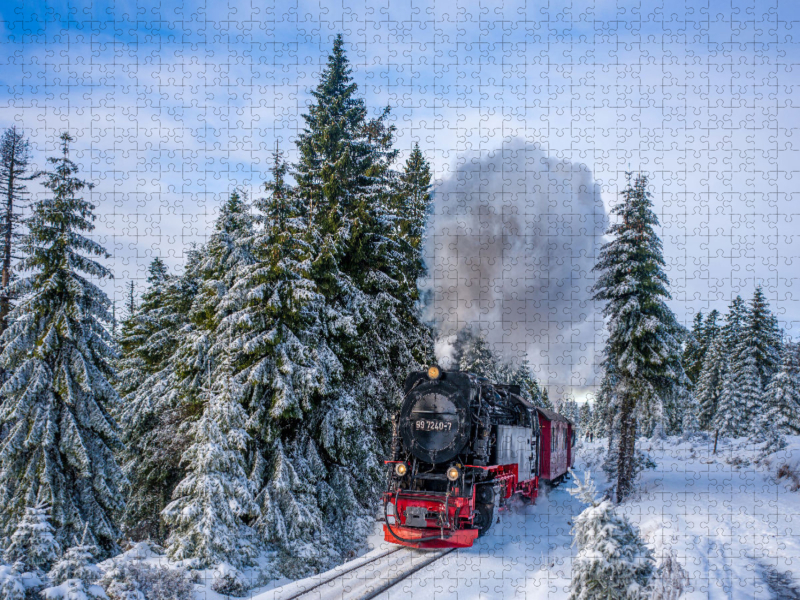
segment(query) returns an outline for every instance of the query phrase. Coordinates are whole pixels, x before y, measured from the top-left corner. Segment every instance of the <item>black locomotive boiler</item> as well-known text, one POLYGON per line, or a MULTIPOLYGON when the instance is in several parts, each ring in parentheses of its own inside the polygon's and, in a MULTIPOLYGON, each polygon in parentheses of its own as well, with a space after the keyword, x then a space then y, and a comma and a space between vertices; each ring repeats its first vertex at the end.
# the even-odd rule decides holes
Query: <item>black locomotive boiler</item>
POLYGON ((434 366, 425 371, 412 373, 406 380, 404 402, 395 421, 387 490, 384 495, 385 540, 395 543, 420 548, 468 547, 489 529, 497 511, 513 494, 526 502, 535 502, 542 474, 551 480, 561 479, 572 464, 573 425, 562 416, 536 407, 521 397, 519 386, 496 384, 470 373, 455 371, 443 371, 434 366))

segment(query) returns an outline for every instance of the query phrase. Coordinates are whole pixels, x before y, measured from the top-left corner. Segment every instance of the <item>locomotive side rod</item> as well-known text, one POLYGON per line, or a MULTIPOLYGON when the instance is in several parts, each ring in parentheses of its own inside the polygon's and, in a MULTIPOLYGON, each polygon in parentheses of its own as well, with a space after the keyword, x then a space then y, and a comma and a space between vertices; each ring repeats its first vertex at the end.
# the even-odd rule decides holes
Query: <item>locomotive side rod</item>
POLYGON ((439 553, 431 558, 412 568, 392 580, 387 582, 378 588, 358 599, 359 600, 371 600, 375 598, 379 595, 398 584, 410 576, 436 561, 456 550, 456 548, 451 548, 439 553))
POLYGON ((351 572, 360 569, 365 566, 377 561, 406 548, 402 547, 398 547, 398 548, 387 551, 380 554, 367 561, 363 562, 358 565, 337 573, 331 577, 325 579, 308 588, 304 589, 289 597, 281 600, 295 600, 302 597, 323 585, 330 583, 351 572))

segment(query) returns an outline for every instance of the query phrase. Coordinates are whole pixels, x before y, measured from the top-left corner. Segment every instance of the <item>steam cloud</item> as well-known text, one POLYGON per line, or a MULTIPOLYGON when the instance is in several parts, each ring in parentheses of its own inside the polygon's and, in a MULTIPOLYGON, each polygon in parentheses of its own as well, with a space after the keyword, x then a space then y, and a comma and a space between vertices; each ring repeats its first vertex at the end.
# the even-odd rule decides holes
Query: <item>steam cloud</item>
POLYGON ((571 392, 580 398, 594 387, 596 366, 601 348, 603 323, 600 307, 590 300, 595 275, 591 273, 608 222, 599 187, 587 166, 547 157, 540 149, 517 140, 492 153, 462 157, 458 170, 436 189, 432 227, 428 237, 426 251, 429 274, 422 286, 428 297, 428 317, 437 324, 443 337, 437 345, 437 357, 445 366, 452 351, 453 334, 465 326, 480 327, 499 356, 513 363, 527 356, 538 378, 548 387, 551 396, 571 392))

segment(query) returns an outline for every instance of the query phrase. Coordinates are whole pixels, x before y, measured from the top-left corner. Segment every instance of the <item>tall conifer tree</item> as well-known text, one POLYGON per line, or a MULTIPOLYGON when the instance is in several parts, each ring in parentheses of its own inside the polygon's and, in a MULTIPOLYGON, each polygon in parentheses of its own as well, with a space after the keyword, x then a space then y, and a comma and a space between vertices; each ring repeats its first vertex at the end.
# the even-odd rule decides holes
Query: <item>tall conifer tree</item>
MULTIPOLYGON (((195 282, 196 292, 192 298, 187 321, 176 333, 175 348, 166 369, 171 394, 157 404, 158 413, 180 420, 182 436, 170 448, 184 459, 166 471, 180 479, 170 491, 173 501, 160 512, 169 529, 168 549, 173 556, 194 557, 208 564, 221 557, 222 548, 230 547, 230 540, 237 532, 237 519, 249 515, 255 516, 248 488, 242 485, 240 470, 244 468, 243 454, 245 446, 240 431, 244 423, 239 423, 240 398, 232 393, 236 386, 228 385, 232 368, 230 354, 236 351, 221 323, 238 309, 237 296, 231 293, 238 279, 255 261, 252 251, 254 223, 249 204, 243 194, 234 190, 222 205, 207 244, 197 251, 196 260, 187 265, 186 279, 195 282), (175 512, 178 505, 194 512, 206 524, 217 522, 220 530, 194 525, 175 512), (234 509, 214 508, 211 504, 224 500, 234 509)), ((249 561, 252 552, 245 549, 244 534, 242 554, 231 553, 231 562, 243 564, 249 561)))
POLYGON ((611 426, 615 409, 616 397, 615 392, 617 384, 613 369, 605 368, 597 396, 597 398, 593 413, 592 429, 595 436, 600 437, 608 437, 611 443, 611 426))
POLYGON ((720 396, 722 392, 723 378, 727 361, 726 351, 724 345, 724 339, 718 332, 712 341, 708 351, 705 355, 700 373, 696 383, 694 393, 698 406, 698 422, 701 429, 707 430, 711 427, 716 415, 720 396))
MULTIPOLYGON (((408 372, 428 362, 433 354, 431 329, 423 323, 408 284, 401 245, 396 238, 390 203, 396 177, 391 165, 396 154, 391 148, 393 132, 384 109, 376 119, 368 119, 365 102, 358 97, 341 36, 337 36, 305 117, 305 126, 298 140, 299 160, 292 171, 296 184, 292 192, 308 230, 294 238, 299 254, 304 254, 298 282, 283 276, 273 283, 285 291, 312 283, 306 294, 280 300, 298 308, 299 316, 308 323, 301 328, 284 328, 293 355, 285 361, 308 369, 307 385, 295 386, 302 394, 284 395, 277 386, 293 372, 289 367, 274 379, 259 371, 260 384, 275 388, 280 393, 262 395, 264 387, 250 401, 253 422, 257 415, 271 447, 265 468, 270 497, 280 496, 279 512, 268 512, 271 531, 280 532, 278 515, 290 516, 294 499, 314 493, 305 482, 313 482, 327 537, 311 538, 319 522, 312 513, 288 534, 320 545, 315 554, 323 562, 313 563, 314 550, 298 541, 295 545, 296 564, 316 568, 331 560, 330 547, 340 556, 355 550, 371 530, 371 511, 381 487, 384 470, 377 457, 384 454, 391 437, 391 418, 402 398, 402 383, 408 372), (305 398, 305 403, 276 404, 280 399, 305 398), (279 444, 276 433, 287 434, 279 444)), ((273 355, 265 340, 262 348, 265 370, 284 354, 273 355)))
POLYGON ((782 434, 800 435, 800 362, 798 358, 797 347, 793 344, 787 344, 783 351, 782 363, 779 369, 773 376, 766 390, 766 408, 761 418, 761 426, 763 431, 776 430, 782 434))
POLYGON ((313 263, 318 239, 308 228, 307 207, 286 179, 288 167, 276 150, 271 181, 266 185, 267 197, 255 201, 258 228, 252 239, 253 264, 242 269, 223 302, 237 309, 221 320, 218 335, 229 340, 242 400, 248 413, 248 428, 254 441, 251 477, 256 487, 259 515, 254 524, 264 540, 277 548, 284 574, 295 576, 326 566, 338 557, 325 511, 325 500, 336 501, 329 485, 331 474, 320 458, 319 442, 311 426, 326 394, 332 393, 341 379, 342 365, 325 341, 325 300, 312 278, 313 263))
POLYGON ((771 312, 760 287, 756 287, 753 298, 749 304, 743 324, 740 341, 737 350, 738 359, 736 375, 736 383, 742 396, 743 408, 743 416, 746 424, 742 429, 742 433, 747 426, 752 433, 758 430, 757 424, 765 412, 766 406, 766 389, 773 376, 780 368, 782 350, 781 335, 776 318, 771 312))
POLYGON ((187 418, 187 405, 178 401, 174 392, 177 383, 172 360, 177 348, 193 302, 199 291, 196 265, 199 259, 198 253, 192 249, 189 254, 184 274, 180 277, 169 274, 162 260, 155 258, 148 268, 147 289, 142 293, 140 306, 123 322, 121 340, 123 355, 119 363, 118 388, 123 395, 120 420, 124 425, 123 467, 130 483, 124 518, 126 534, 136 539, 149 539, 163 543, 167 533, 160 513, 170 500, 173 489, 184 473, 178 459, 189 443, 188 428, 180 426, 187 418))
POLYGON ((687 376, 692 383, 696 383, 702 366, 703 356, 703 344, 704 330, 703 315, 701 311, 694 315, 692 327, 687 338, 683 352, 683 364, 687 376))
POLYGON ((94 206, 79 194, 92 186, 76 176, 79 167, 69 159, 69 145, 74 139, 64 132, 61 137, 62 157, 47 159, 53 170, 46 172, 44 185, 51 195, 36 203, 27 224, 29 231, 22 245, 22 269, 31 273, 12 288, 26 295, 10 314, 12 323, 0 338, 0 365, 13 374, 0 389, 0 427, 6 434, 0 446, 0 524, 8 536, 23 516, 26 508, 48 502, 57 539, 63 544, 87 530, 90 538, 106 552, 114 550, 118 536, 117 518, 123 506, 122 497, 123 477, 111 450, 120 446, 117 427, 107 408, 120 400, 109 382, 116 353, 107 326, 111 323, 110 302, 105 293, 84 276, 101 279, 111 277, 110 271, 91 257, 111 257, 104 248, 84 235, 94 229, 94 206))
POLYGON ((427 219, 431 211, 432 201, 431 181, 432 177, 430 167, 416 143, 398 178, 398 192, 394 195, 395 201, 393 207, 396 213, 397 236, 406 259, 404 270, 414 298, 417 298, 417 280, 425 274, 425 266, 423 252, 427 219))
POLYGON ((748 307, 739 295, 731 301, 725 320, 725 323, 720 332, 721 339, 724 345, 724 362, 721 373, 720 391, 713 422, 711 426, 715 433, 715 451, 719 434, 735 436, 741 435, 746 425, 747 415, 747 409, 740 385, 744 372, 745 359, 743 352, 744 329, 748 318, 748 307))
POLYGON ((541 406, 546 409, 542 404, 542 389, 540 384, 533 374, 530 364, 527 359, 523 359, 519 365, 513 372, 509 382, 520 386, 523 397, 537 406, 541 406))
POLYGON ((147 283, 148 287, 142 295, 140 306, 135 305, 133 281, 129 282, 129 296, 127 300, 127 315, 122 324, 119 343, 123 356, 119 362, 118 391, 123 395, 135 390, 146 376, 160 369, 172 349, 174 324, 165 308, 165 289, 174 278, 170 277, 166 266, 160 258, 155 258, 148 267, 147 283))
POLYGON ((684 332, 665 302, 670 296, 668 290, 669 281, 663 270, 662 244, 654 229, 658 222, 647 187, 648 179, 642 174, 632 180, 629 174, 628 186, 622 193, 623 201, 611 210, 620 220, 608 230, 616 238, 603 246, 594 270, 601 273, 594 287, 595 300, 605 301, 604 314, 608 319, 609 338, 604 351, 604 364, 615 369, 619 378, 616 391, 619 398, 619 449, 617 461, 617 499, 621 501, 631 491, 634 473, 635 442, 637 429, 636 409, 640 399, 646 396, 660 397, 687 382, 681 363, 681 342, 684 332))

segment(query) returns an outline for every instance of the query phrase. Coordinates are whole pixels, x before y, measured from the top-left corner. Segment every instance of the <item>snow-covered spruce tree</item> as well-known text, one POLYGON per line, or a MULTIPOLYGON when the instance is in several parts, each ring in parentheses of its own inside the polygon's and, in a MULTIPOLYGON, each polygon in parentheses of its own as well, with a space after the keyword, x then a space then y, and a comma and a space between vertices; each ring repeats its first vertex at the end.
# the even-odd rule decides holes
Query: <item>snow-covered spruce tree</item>
POLYGON ((780 434, 800 435, 800 365, 795 344, 785 344, 782 361, 780 368, 773 376, 766 390, 766 407, 762 419, 762 430, 770 429, 780 434))
POLYGON ((342 386, 324 397, 318 409, 311 411, 313 437, 319 441, 322 462, 331 466, 327 480, 333 492, 323 506, 338 548, 345 554, 357 549, 371 529, 371 508, 380 491, 384 472, 379 458, 387 454, 391 433, 391 419, 402 398, 402 384, 407 374, 432 360, 432 336, 413 300, 413 289, 403 271, 403 255, 393 237, 391 213, 386 206, 387 188, 391 191, 390 164, 392 153, 387 150, 386 110, 377 120, 367 120, 364 100, 357 98, 341 36, 337 37, 305 120, 307 126, 297 141, 301 159, 295 167, 296 193, 308 208, 312 248, 311 277, 325 300, 325 340, 342 365, 342 386), (385 133, 377 144, 369 132, 377 128, 385 133))
POLYGON ((634 181, 629 173, 627 186, 622 193, 623 200, 611 210, 620 220, 607 231, 616 238, 602 247, 594 271, 600 272, 594 287, 594 300, 605 301, 604 314, 608 320, 609 337, 604 350, 604 364, 615 369, 618 379, 617 387, 619 424, 619 447, 617 473, 617 500, 622 501, 632 488, 637 425, 636 410, 645 397, 661 398, 677 386, 688 383, 681 364, 681 341, 685 331, 664 301, 670 298, 668 290, 669 281, 663 270, 662 244, 654 229, 658 222, 647 187, 648 177, 639 174, 634 181))
POLYGON ((88 544, 84 538, 80 543, 76 541, 55 564, 48 574, 48 578, 51 586, 40 592, 44 598, 61 598, 65 600, 80 599, 92 600, 106 599, 107 597, 103 589, 96 583, 102 574, 100 568, 95 564, 97 548, 88 544))
POLYGON ((581 426, 579 414, 579 407, 572 394, 566 394, 563 398, 557 410, 561 414, 570 420, 575 425, 576 429, 580 430, 581 426))
POLYGON ((234 335, 234 346, 241 349, 236 377, 243 385, 250 432, 259 450, 251 477, 258 483, 262 516, 256 524, 267 540, 281 549, 284 571, 298 574, 327 565, 358 548, 372 527, 372 508, 379 493, 384 472, 380 461, 391 437, 391 418, 402 397, 402 383, 407 373, 428 362, 432 354, 431 330, 421 322, 413 297, 415 292, 403 269, 406 264, 390 207, 393 188, 391 133, 385 110, 377 119, 368 120, 364 101, 357 97, 341 35, 337 37, 305 118, 305 127, 298 139, 299 162, 293 168, 295 187, 272 185, 265 209, 265 237, 280 234, 275 222, 283 213, 288 227, 277 243, 259 244, 259 267, 246 285, 251 301, 243 315, 229 318, 240 323, 241 344, 234 335))
POLYGON ((694 394, 698 407, 698 419, 699 427, 704 430, 709 430, 713 423, 717 412, 720 396, 722 392, 723 378, 726 371, 727 357, 723 336, 718 332, 704 358, 702 367, 694 389, 694 394))
MULTIPOLYGON (((27 582, 23 575, 25 566, 20 561, 12 565, 8 565, 0 564, 0 600, 26 600, 33 591, 26 583, 31 583, 29 579, 27 582)), ((33 587, 37 588, 41 587, 41 579, 33 587)))
POLYGON ((265 541, 278 548, 283 573, 299 576, 311 569, 323 568, 339 557, 325 511, 325 500, 334 496, 329 483, 332 473, 320 458, 321 444, 311 424, 325 395, 333 393, 341 380, 342 364, 326 343, 326 302, 312 278, 313 261, 316 251, 314 236, 309 232, 306 207, 285 179, 288 167, 276 151, 271 181, 266 185, 267 197, 256 201, 258 228, 251 243, 257 261, 242 271, 229 293, 241 300, 238 310, 221 319, 218 336, 228 336, 237 367, 236 379, 242 386, 242 400, 248 413, 248 428, 255 442, 251 478, 258 488, 257 502, 261 512, 254 525, 265 541))
POLYGON ((546 409, 553 410, 553 405, 549 397, 549 393, 547 387, 542 387, 542 394, 540 404, 541 407, 546 409))
POLYGON ((687 375, 693 386, 697 385, 706 355, 712 343, 720 332, 720 328, 717 322, 719 315, 718 310, 713 310, 704 318, 700 311, 694 317, 692 329, 684 345, 683 358, 683 364, 687 375))
POLYGON ((123 324, 122 346, 124 355, 120 369, 120 388, 126 393, 122 420, 125 424, 125 470, 132 485, 125 515, 126 533, 136 539, 153 539, 162 543, 168 534, 160 513, 170 501, 175 487, 186 475, 186 468, 177 458, 183 455, 191 443, 192 424, 201 417, 205 403, 201 396, 204 378, 210 363, 219 306, 236 277, 240 263, 250 264, 252 259, 247 247, 253 232, 249 206, 242 194, 234 191, 222 206, 212 234, 206 246, 189 251, 183 275, 177 277, 169 275, 163 262, 156 258, 151 264, 148 275, 148 286, 134 315, 123 324))
POLYGON ((493 382, 499 382, 503 380, 501 372, 501 364, 488 342, 483 332, 478 329, 465 328, 457 341, 460 349, 458 353, 458 370, 472 373, 486 378, 493 382))
POLYGON ((244 456, 248 437, 244 430, 246 416, 238 401, 232 380, 218 371, 216 382, 204 391, 205 409, 200 419, 192 426, 192 444, 180 459, 187 471, 187 476, 178 484, 173 493, 174 500, 161 512, 171 532, 167 541, 167 553, 173 560, 198 559, 203 567, 211 567, 224 561, 238 567, 251 564, 257 553, 257 545, 254 541, 253 531, 243 523, 242 518, 254 516, 257 512, 252 493, 252 486, 246 474, 244 456))
MULTIPOLYGON (((781 334, 777 319, 771 312, 760 285, 756 288, 744 321, 742 346, 750 348, 758 374, 757 385, 763 391, 781 364, 782 347, 781 334)), ((754 410, 759 407, 753 405, 754 410)))
POLYGON ((163 367, 172 350, 174 339, 175 317, 166 307, 165 290, 174 278, 169 275, 167 267, 160 258, 154 258, 148 268, 147 282, 148 286, 142 296, 138 308, 135 303, 133 281, 129 282, 128 315, 122 322, 119 344, 121 351, 121 358, 118 363, 117 382, 117 389, 123 397, 139 388, 145 378, 163 367))
POLYGON ((741 296, 738 296, 732 300, 725 318, 725 324, 719 329, 729 353, 733 352, 740 344, 743 335, 743 331, 747 317, 748 308, 741 296))
POLYGON ((570 600, 645 600, 650 598, 651 581, 654 573, 654 559, 650 550, 643 542, 636 527, 623 515, 618 514, 610 500, 598 500, 594 484, 587 473, 583 482, 572 472, 576 486, 567 490, 589 507, 575 518, 572 531, 574 544, 578 549, 577 556, 573 559, 570 600))
MULTIPOLYGON (((742 435, 746 426, 748 410, 740 386, 745 371, 744 348, 744 331, 748 317, 748 307, 739 295, 730 304, 725 324, 721 329, 720 334, 724 347, 725 357, 721 374, 720 390, 713 422, 710 426, 715 433, 715 450, 717 438, 720 434, 734 436, 742 435)), ((752 386, 752 380, 747 386, 752 386)))
POLYGON ((197 250, 190 250, 183 275, 179 277, 169 275, 163 262, 154 259, 149 268, 148 285, 134 314, 123 323, 121 342, 123 357, 119 364, 117 386, 124 394, 120 419, 124 426, 125 449, 122 455, 123 469, 130 483, 124 516, 125 534, 133 539, 150 539, 162 544, 167 534, 160 513, 170 500, 173 489, 185 474, 178 460, 190 443, 188 427, 180 426, 198 411, 177 394, 177 377, 173 360, 193 302, 198 294, 199 285, 196 266, 200 258, 197 250))
POLYGON ((610 438, 611 425, 615 409, 616 398, 615 391, 617 384, 613 369, 605 368, 597 396, 593 414, 592 431, 596 437, 610 438))
POLYGON ((677 385, 673 389, 665 391, 660 394, 656 394, 651 390, 641 391, 636 409, 637 435, 648 437, 652 436, 657 427, 662 433, 666 431, 670 420, 675 419, 677 411, 674 401, 674 396, 677 391, 677 385))
MULTIPOLYGON (((126 286, 127 294, 125 302, 125 308, 127 312, 127 318, 132 318, 136 314, 137 306, 136 307, 135 290, 136 290, 134 281, 130 280, 126 286)), ((164 266, 166 270, 166 265, 164 265, 164 266)), ((159 259, 153 259, 156 260, 161 260, 159 259)))
MULTIPOLYGON (((694 392, 684 387, 680 387, 677 398, 677 402, 680 409, 680 415, 681 421, 679 432, 685 436, 693 434, 700 430, 699 420, 698 416, 700 411, 697 399, 694 392)), ((677 427, 673 432, 678 433, 677 427)))
POLYGON ((697 400, 694 393, 696 386, 676 386, 671 390, 661 395, 660 402, 656 402, 652 408, 645 406, 642 411, 644 417, 645 411, 650 411, 650 420, 654 431, 669 435, 689 435, 699 430, 698 417, 699 413, 697 400))
POLYGON ((417 280, 425 273, 425 267, 423 253, 426 223, 431 212, 432 200, 431 181, 432 177, 430 167, 416 143, 397 180, 397 190, 392 197, 393 201, 391 206, 395 215, 396 240, 405 258, 404 273, 415 300, 418 295, 417 280))
POLYGON ((7 317, 12 307, 12 297, 8 291, 13 278, 12 260, 20 235, 19 230, 22 222, 20 209, 25 201, 26 189, 24 182, 33 178, 36 174, 28 176, 27 171, 31 157, 29 141, 25 139, 23 132, 14 125, 4 132, 0 142, 0 192, 4 204, 0 217, 0 236, 2 236, 2 277, 0 281, 0 334, 7 328, 7 317))
POLYGON ((746 395, 752 395, 753 387, 752 379, 756 374, 754 361, 744 361, 739 357, 728 358, 723 370, 721 388, 716 411, 711 427, 715 434, 715 451, 719 435, 737 437, 746 433, 747 421, 746 395), (746 390, 741 389, 738 382, 746 379, 749 380, 746 390))
POLYGON ((0 430, 6 432, 0 448, 0 526, 7 536, 17 527, 27 508, 39 502, 48 502, 57 540, 64 542, 88 527, 90 537, 106 554, 116 548, 118 533, 116 520, 124 505, 122 494, 124 479, 111 451, 120 446, 117 426, 107 409, 120 401, 108 380, 114 375, 111 363, 117 355, 105 324, 111 323, 110 302, 103 291, 81 274, 100 279, 112 276, 109 271, 90 256, 110 257, 101 245, 82 235, 94 229, 93 205, 77 195, 89 185, 75 176, 79 168, 69 158, 70 135, 61 135, 63 156, 47 159, 54 170, 45 173, 44 187, 52 194, 34 204, 22 248, 21 270, 32 272, 11 288, 25 295, 9 315, 11 323, 0 338, 0 365, 12 374, 0 389, 0 430))
POLYGON ((736 382, 742 397, 744 408, 744 426, 750 434, 757 437, 761 436, 760 421, 766 409, 766 388, 774 374, 780 366, 782 350, 781 336, 776 317, 772 315, 762 291, 760 287, 756 287, 754 294, 744 318, 741 340, 737 349, 737 360, 736 382))
MULTIPOLYGON (((239 280, 257 260, 252 248, 255 222, 250 205, 242 191, 234 190, 221 208, 219 216, 215 224, 215 229, 203 251, 197 268, 202 283, 199 296, 195 301, 192 312, 192 321, 199 327, 211 332, 215 332, 220 321, 240 308, 243 298, 233 289, 239 280)), ((228 349, 225 345, 229 339, 224 335, 215 337, 222 345, 212 352, 227 356, 228 349)), ((224 359, 217 364, 224 364, 224 359)))
POLYGON ((606 433, 606 426, 607 398, 603 395, 601 389, 598 393, 594 401, 592 411, 592 416, 589 429, 589 433, 594 437, 605 437, 606 433))
MULTIPOLYGON (((742 344, 736 364, 738 368, 732 381, 735 391, 728 394, 729 398, 738 400, 730 405, 741 409, 738 413, 740 421, 734 418, 729 421, 727 426, 720 426, 720 432, 731 436, 746 435, 758 437, 760 433, 759 424, 759 411, 765 410, 765 388, 761 384, 756 346, 742 344)), ((721 408, 725 408, 725 404, 721 404, 721 408)))
POLYGON ((686 375, 693 384, 697 382, 702 365, 703 357, 703 346, 702 348, 704 330, 703 315, 701 311, 694 315, 692 327, 686 339, 684 346, 682 359, 686 375))
POLYGON ((720 314, 716 309, 712 309, 705 318, 702 332, 701 343, 701 347, 709 348, 711 342, 721 330, 719 323, 720 314))
POLYGON ((542 389, 538 381, 533 374, 530 364, 527 359, 523 359, 511 375, 509 382, 520 386, 522 396, 527 400, 537 406, 542 406, 542 389))
POLYGON ((12 535, 3 556, 4 560, 10 563, 21 562, 29 569, 39 572, 46 572, 58 557, 61 551, 60 547, 54 536, 54 530, 49 521, 48 510, 46 506, 39 506, 26 508, 25 513, 12 535))
POLYGON ((173 557, 198 558, 206 566, 223 560, 238 565, 249 563, 256 551, 247 540, 249 532, 240 519, 256 515, 249 485, 242 485, 237 468, 244 468, 245 439, 242 424, 233 418, 242 411, 238 389, 231 381, 231 355, 236 353, 230 339, 220 324, 223 319, 237 310, 241 301, 232 291, 237 278, 256 261, 251 251, 254 224, 249 205, 242 193, 234 191, 223 205, 207 244, 199 250, 187 273, 196 287, 187 321, 176 334, 176 348, 168 363, 170 394, 162 409, 180 418, 179 431, 188 434, 179 447, 173 446, 183 456, 174 475, 180 475, 180 481, 171 492, 173 500, 161 513, 169 533, 169 552, 173 557), (235 547, 231 540, 237 535, 242 535, 241 548, 226 550, 235 547), (224 501, 225 507, 213 507, 208 503, 224 501), (228 477, 232 483, 223 486, 223 477, 228 477), (206 526, 217 522, 219 531, 206 526), (190 513, 199 521, 193 525, 190 513))
POLYGON ((579 417, 581 425, 581 430, 580 435, 585 436, 593 431, 593 416, 592 405, 587 401, 582 403, 579 410, 579 417))

